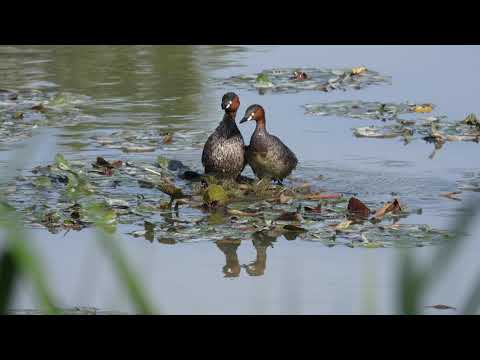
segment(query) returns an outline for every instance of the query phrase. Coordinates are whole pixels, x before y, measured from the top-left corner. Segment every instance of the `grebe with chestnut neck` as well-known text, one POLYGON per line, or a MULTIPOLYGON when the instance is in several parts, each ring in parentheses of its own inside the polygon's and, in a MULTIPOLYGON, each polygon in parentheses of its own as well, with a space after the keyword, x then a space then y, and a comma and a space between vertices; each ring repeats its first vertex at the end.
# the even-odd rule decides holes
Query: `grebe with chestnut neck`
POLYGON ((284 178, 290 175, 292 171, 296 168, 298 161, 296 155, 277 137, 268 133, 266 128, 265 111, 262 106, 255 104, 248 107, 243 118, 240 123, 253 120, 256 121, 256 127, 250 141, 250 145, 246 149, 245 157, 248 163, 257 177, 261 179, 265 178, 276 181, 281 184, 284 178))

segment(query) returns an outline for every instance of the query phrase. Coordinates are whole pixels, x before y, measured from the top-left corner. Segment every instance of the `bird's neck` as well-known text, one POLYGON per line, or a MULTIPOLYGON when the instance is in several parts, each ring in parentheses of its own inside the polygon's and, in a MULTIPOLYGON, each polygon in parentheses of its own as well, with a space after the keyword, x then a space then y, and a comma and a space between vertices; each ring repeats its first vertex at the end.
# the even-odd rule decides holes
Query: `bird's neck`
POLYGON ((235 134, 239 132, 236 122, 235 123, 236 112, 225 112, 223 119, 220 125, 221 128, 228 134, 235 134))
POLYGON ((255 131, 256 133, 263 132, 267 133, 266 128, 265 118, 261 118, 256 120, 256 126, 255 131))
POLYGON ((223 121, 227 122, 230 121, 235 122, 236 114, 238 112, 234 111, 226 111, 223 118, 223 121))

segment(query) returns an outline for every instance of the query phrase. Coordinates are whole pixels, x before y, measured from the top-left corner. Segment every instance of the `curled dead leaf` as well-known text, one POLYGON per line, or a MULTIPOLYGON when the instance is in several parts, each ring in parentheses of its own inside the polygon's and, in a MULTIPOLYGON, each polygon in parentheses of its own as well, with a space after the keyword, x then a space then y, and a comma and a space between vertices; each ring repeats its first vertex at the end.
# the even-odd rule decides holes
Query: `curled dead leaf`
POLYGON ((163 143, 166 144, 171 144, 173 140, 173 134, 169 133, 167 133, 163 138, 163 143))
POLYGON ((381 208, 377 210, 373 216, 374 219, 381 220, 386 214, 391 212, 394 213, 398 213, 402 211, 400 204, 398 200, 399 199, 394 199, 394 201, 386 204, 381 208))
POLYGON ((370 210, 365 204, 358 199, 354 197, 351 197, 348 204, 347 208, 348 212, 353 213, 351 214, 358 215, 363 217, 367 217, 369 216, 371 211, 370 210))

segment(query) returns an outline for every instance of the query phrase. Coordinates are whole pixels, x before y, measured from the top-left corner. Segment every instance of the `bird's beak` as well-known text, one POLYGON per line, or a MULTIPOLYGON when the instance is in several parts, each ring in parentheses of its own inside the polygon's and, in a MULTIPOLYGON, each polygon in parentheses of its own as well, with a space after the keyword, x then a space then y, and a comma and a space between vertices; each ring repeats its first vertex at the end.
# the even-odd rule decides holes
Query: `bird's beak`
POLYGON ((251 115, 247 117, 246 116, 242 118, 242 121, 241 119, 240 124, 248 121, 252 119, 252 115, 251 115))
POLYGON ((222 109, 225 110, 229 109, 231 107, 232 101, 230 100, 229 102, 225 104, 224 102, 222 105, 222 109))

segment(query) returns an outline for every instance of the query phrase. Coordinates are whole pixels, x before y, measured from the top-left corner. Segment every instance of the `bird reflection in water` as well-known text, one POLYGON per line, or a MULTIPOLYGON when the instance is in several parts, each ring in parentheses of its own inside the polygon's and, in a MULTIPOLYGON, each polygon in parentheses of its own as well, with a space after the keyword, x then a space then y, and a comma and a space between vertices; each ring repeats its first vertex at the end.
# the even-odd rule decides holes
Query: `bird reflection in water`
POLYGON ((241 269, 238 259, 237 250, 240 245, 241 241, 236 239, 223 238, 225 239, 219 240, 216 243, 217 247, 225 254, 225 264, 222 269, 226 277, 238 277, 240 273, 241 269))
POLYGON ((258 232, 253 234, 253 239, 252 243, 255 248, 256 252, 256 259, 248 265, 243 265, 246 271, 249 276, 263 276, 266 268, 267 256, 267 247, 273 247, 273 243, 276 239, 276 237, 263 232, 258 232))
POLYGON ((289 241, 296 238, 296 236, 291 237, 284 234, 280 234, 273 232, 257 232, 253 234, 252 243, 256 251, 256 259, 248 265, 240 265, 237 253, 238 248, 242 241, 237 239, 226 238, 216 241, 216 245, 225 254, 225 264, 222 269, 225 277, 239 277, 243 267, 249 276, 261 276, 265 273, 267 262, 267 247, 273 247, 273 244, 280 235, 285 235, 289 241))

